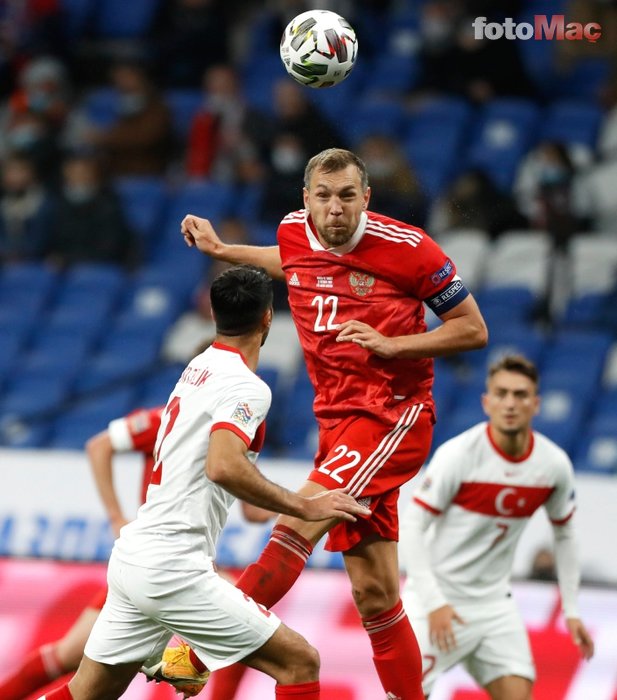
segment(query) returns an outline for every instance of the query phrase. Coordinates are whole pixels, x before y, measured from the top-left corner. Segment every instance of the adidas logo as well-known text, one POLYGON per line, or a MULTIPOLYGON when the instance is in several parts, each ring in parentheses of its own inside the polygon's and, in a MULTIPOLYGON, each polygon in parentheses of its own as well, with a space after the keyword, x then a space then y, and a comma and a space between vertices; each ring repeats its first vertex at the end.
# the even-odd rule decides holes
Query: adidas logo
POLYGON ((300 286, 300 282, 297 273, 294 272, 291 277, 288 283, 291 286, 300 286))

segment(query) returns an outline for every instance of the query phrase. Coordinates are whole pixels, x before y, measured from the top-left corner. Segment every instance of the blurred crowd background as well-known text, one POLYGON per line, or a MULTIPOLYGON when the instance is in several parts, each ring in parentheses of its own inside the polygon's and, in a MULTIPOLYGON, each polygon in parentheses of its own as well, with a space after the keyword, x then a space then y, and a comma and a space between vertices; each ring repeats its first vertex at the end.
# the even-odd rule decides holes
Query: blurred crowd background
MULTIPOLYGON (((488 350, 437 361, 435 394, 439 413, 435 444, 482 419, 479 397, 487 363, 504 351, 521 351, 541 367, 544 402, 536 426, 568 450, 578 470, 617 475, 617 3, 613 0, 313 0, 5 0, 0 11, 0 446, 81 449, 88 437, 134 407, 164 404, 181 368, 200 343, 214 335, 208 300, 209 283, 220 267, 185 247, 178 226, 187 212, 211 218, 223 240, 274 245, 277 224, 285 213, 301 207, 302 175, 306 159, 326 146, 352 147, 366 162, 373 190, 371 208, 424 228, 441 243, 478 299, 492 334, 488 350), (301 11, 320 7, 337 11, 350 21, 358 36, 360 54, 351 76, 334 89, 303 88, 287 77, 277 53, 285 24, 301 11), (471 25, 476 16, 533 23, 534 16, 559 14, 568 22, 597 22, 603 30, 600 41, 476 39, 471 25)), ((259 369, 274 394, 266 454, 311 459, 315 437, 310 388, 287 309, 285 288, 277 285, 277 317, 259 369)))

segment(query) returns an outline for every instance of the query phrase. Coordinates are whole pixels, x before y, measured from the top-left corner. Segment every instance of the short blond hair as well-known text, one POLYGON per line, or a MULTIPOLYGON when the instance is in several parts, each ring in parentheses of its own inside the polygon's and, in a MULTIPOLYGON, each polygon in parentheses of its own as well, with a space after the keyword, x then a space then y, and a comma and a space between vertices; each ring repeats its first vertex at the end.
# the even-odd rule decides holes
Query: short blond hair
POLYGON ((306 166, 304 174, 304 186, 308 191, 312 174, 317 170, 327 173, 339 171, 345 169, 348 165, 353 165, 357 168, 360 175, 362 190, 366 192, 368 185, 368 175, 365 163, 354 153, 348 150, 339 148, 331 148, 322 151, 310 159, 306 166))

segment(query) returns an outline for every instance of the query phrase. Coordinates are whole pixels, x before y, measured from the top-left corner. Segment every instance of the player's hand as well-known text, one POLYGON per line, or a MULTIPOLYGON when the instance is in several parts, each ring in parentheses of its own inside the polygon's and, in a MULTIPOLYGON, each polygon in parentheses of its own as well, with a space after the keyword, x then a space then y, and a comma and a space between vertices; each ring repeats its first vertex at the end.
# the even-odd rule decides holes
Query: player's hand
POLYGON ((447 604, 429 613, 428 617, 430 642, 440 650, 446 652, 453 650, 457 644, 452 623, 455 621, 460 624, 464 624, 463 620, 451 605, 447 604))
POLYGON ((190 247, 196 247, 201 252, 212 257, 216 258, 220 257, 224 248, 224 245, 216 233, 209 220, 189 214, 185 216, 181 224, 181 231, 186 243, 190 247))
POLYGON ((578 618, 566 618, 566 625, 571 635, 573 642, 579 647, 581 654, 584 659, 589 660, 594 654, 594 642, 582 621, 578 618))
POLYGON ((356 500, 342 489, 337 489, 329 491, 327 490, 305 499, 304 510, 302 518, 308 521, 316 521, 333 519, 333 518, 345 520, 352 522, 356 521, 355 515, 365 516, 366 517, 371 515, 370 509, 360 505, 356 500))
POLYGON ((349 320, 340 324, 338 328, 337 342, 352 342, 369 351, 381 357, 387 358, 391 358, 395 356, 395 345, 392 338, 386 337, 369 325, 356 320, 349 320))
POLYGON ((129 523, 130 521, 122 516, 111 517, 110 521, 111 527, 115 537, 118 538, 120 535, 120 529, 125 525, 129 523))

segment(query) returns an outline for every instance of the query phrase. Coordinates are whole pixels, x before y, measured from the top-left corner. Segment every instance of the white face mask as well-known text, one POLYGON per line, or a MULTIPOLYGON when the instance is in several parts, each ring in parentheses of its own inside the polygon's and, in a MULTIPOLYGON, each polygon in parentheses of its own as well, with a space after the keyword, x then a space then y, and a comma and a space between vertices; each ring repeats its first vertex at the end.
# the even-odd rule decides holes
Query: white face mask
POLYGON ((63 188, 63 193, 66 199, 73 204, 82 204, 91 201, 95 196, 97 191, 96 188, 90 185, 68 185, 63 188))
POLYGON ((301 170, 304 164, 304 158, 302 153, 297 149, 284 146, 277 146, 273 151, 271 155, 272 163, 276 170, 283 173, 291 173, 301 170))
POLYGON ((118 109, 120 113, 127 116, 136 114, 142 111, 146 105, 147 101, 146 96, 139 94, 127 94, 129 93, 120 96, 118 104, 118 109))

